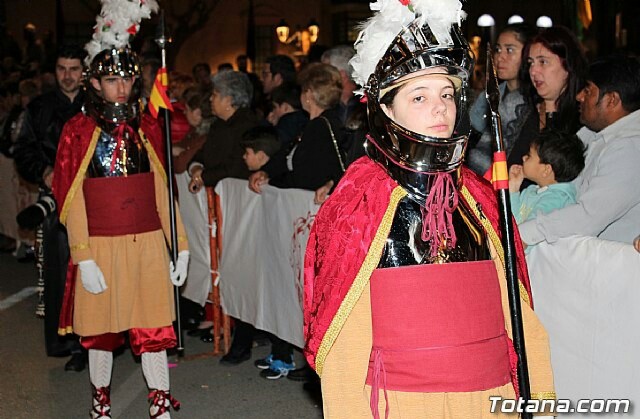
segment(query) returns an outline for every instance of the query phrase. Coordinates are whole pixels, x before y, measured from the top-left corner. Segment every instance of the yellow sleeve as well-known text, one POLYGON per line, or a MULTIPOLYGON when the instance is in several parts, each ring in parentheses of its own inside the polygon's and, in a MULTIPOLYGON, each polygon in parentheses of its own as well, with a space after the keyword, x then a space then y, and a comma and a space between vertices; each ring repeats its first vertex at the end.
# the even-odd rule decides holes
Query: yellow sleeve
POLYGON ((89 241, 88 225, 83 188, 79 187, 69 204, 69 209, 66 221, 66 225, 71 256, 73 263, 77 264, 81 261, 94 258, 91 252, 89 241))
POLYGON ((369 397, 365 387, 372 344, 372 327, 370 293, 370 288, 368 283, 360 298, 350 314, 325 360, 321 379, 323 399, 323 412, 325 418, 336 419, 366 418, 372 416, 369 404, 369 397))
POLYGON ((550 353, 549 339, 546 331, 537 316, 527 303, 522 302, 522 306, 523 324, 525 339, 531 394, 532 399, 542 400, 547 399, 556 400, 556 395, 554 385, 550 353))
MULTIPOLYGON (((162 176, 155 172, 154 177, 156 204, 165 237, 168 243, 170 244, 171 239, 169 213, 169 207, 168 188, 162 176)), ((186 233, 182 222, 180 213, 177 202, 175 202, 176 223, 178 246, 178 252, 185 250, 188 250, 188 243, 186 233)))
MULTIPOLYGON (((531 394, 533 399, 556 399, 551 362, 548 334, 532 309, 525 301, 521 300, 522 315, 525 340, 525 346, 527 358, 531 394)), ((501 288, 503 311, 505 319, 505 324, 508 335, 512 338, 512 331, 505 273, 500 260, 494 256, 495 261, 501 288)))

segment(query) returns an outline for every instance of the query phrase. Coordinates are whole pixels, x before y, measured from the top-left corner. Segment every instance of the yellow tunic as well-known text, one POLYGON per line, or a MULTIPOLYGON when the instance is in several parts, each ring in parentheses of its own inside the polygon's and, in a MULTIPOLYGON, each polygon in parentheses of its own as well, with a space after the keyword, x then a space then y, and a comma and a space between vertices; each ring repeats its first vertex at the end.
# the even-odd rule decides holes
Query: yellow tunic
MULTIPOLYGON (((75 288, 73 326, 74 332, 81 336, 92 336, 110 332, 119 332, 135 328, 153 328, 170 326, 175 317, 173 286, 169 277, 169 262, 166 237, 170 237, 169 204, 166 176, 151 147, 147 146, 154 178, 156 205, 163 229, 140 234, 109 237, 89 237, 88 226, 82 183, 78 184, 63 212, 65 224, 67 228, 72 261, 77 265, 80 261, 94 259, 104 275, 107 289, 99 294, 91 294, 84 289, 80 271, 77 272, 75 288)), ((176 205, 176 219, 179 251, 188 249, 185 231, 176 205)), ((94 141, 87 152, 92 154, 95 147, 94 141)))
MULTIPOLYGON (((371 387, 365 384, 372 343, 372 332, 370 291, 368 283, 349 316, 325 359, 322 377, 322 387, 324 411, 324 418, 338 419, 371 418, 372 414, 369 404, 371 387)), ((505 399, 515 399, 515 394, 511 383, 504 386, 489 390, 470 393, 418 393, 387 390, 387 396, 389 400, 389 418, 495 418, 509 415, 490 412, 491 402, 489 396, 499 396, 505 399)), ((547 334, 530 307, 523 302, 522 307, 532 398, 555 398, 547 334)), ((496 254, 494 246, 490 245, 500 282, 503 308, 507 333, 511 336, 510 318, 505 275, 500 260, 496 254)), ((381 419, 385 417, 385 398, 382 388, 379 395, 379 411, 381 419)), ((410 368, 420 368, 420 365, 415 365, 410 368)))

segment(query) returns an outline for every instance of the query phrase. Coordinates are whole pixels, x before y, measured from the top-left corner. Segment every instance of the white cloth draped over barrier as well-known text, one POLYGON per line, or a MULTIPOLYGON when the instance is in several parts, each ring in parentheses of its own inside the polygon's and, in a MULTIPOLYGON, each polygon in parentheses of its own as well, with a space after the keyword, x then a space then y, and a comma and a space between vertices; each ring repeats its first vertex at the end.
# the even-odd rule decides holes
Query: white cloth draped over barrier
POLYGON ((527 258, 531 280, 535 311, 549 333, 557 397, 576 401, 580 399, 631 399, 632 413, 624 415, 616 414, 596 417, 640 417, 640 255, 630 244, 608 241, 590 237, 569 237, 552 244, 542 243, 532 248, 527 258))
POLYGON ((221 304, 226 314, 249 323, 299 347, 304 346, 302 304, 304 255, 311 226, 319 207, 313 203, 314 192, 297 189, 279 189, 265 184, 260 195, 248 190, 248 181, 228 178, 219 182, 214 190, 220 197, 222 217, 222 253, 219 263, 221 304))
POLYGON ((189 242, 190 258, 187 279, 181 290, 181 296, 204 306, 210 291, 212 282, 210 258, 210 233, 208 225, 208 207, 206 191, 203 187, 197 194, 190 193, 188 186, 191 179, 186 171, 175 176, 178 189, 180 212, 189 242))

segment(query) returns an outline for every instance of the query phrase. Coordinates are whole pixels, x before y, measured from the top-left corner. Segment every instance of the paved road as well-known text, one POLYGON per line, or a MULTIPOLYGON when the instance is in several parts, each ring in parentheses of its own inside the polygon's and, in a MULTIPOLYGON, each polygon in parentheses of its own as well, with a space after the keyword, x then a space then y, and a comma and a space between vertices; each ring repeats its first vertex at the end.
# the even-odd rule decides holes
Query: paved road
MULTIPOLYGON (((90 405, 90 388, 87 370, 77 373, 64 371, 65 358, 50 358, 45 355, 42 321, 34 315, 36 296, 30 288, 35 287, 35 268, 29 264, 20 264, 10 255, 0 253, 0 419, 41 419, 87 419, 90 405)), ((172 418, 207 419, 259 418, 263 419, 298 418, 318 419, 322 417, 321 402, 303 389, 302 384, 285 379, 270 381, 260 378, 252 360, 268 355, 268 347, 256 347, 251 360, 235 367, 219 366, 217 357, 206 357, 190 360, 170 358, 175 365, 171 370, 172 393, 182 404, 182 409, 172 414, 172 418)), ((115 359, 112 383, 112 406, 113 418, 133 419, 148 418, 146 397, 147 392, 139 363, 127 349, 115 359)), ((202 343, 196 338, 187 337, 185 341, 185 359, 191 359, 193 355, 204 354, 212 350, 211 344, 202 343)))

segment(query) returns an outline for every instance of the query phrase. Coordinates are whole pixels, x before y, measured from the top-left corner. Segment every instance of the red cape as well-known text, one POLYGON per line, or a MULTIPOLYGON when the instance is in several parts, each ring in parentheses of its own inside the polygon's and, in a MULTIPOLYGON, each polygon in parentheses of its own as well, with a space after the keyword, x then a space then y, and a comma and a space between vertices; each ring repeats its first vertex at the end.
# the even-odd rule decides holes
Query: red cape
MULTIPOLYGON (((65 205, 70 197, 68 195, 78 174, 85 171, 93 152, 88 156, 89 149, 96 134, 96 122, 90 117, 82 113, 78 113, 66 123, 61 134, 57 152, 53 179, 52 190, 57 202, 63 224, 66 220, 64 211, 65 205)), ((164 170, 165 155, 164 151, 163 136, 157 121, 147 114, 143 114, 141 121, 140 128, 156 155, 164 170)))
MULTIPOLYGON (((56 157, 52 186, 52 190, 57 203, 61 223, 65 225, 70 202, 77 191, 82 185, 86 170, 95 149, 96 142, 100 132, 94 119, 82 113, 78 113, 65 124, 62 131, 56 157)), ((140 126, 141 137, 149 155, 151 165, 166 179, 164 166, 165 156, 162 132, 156 120, 149 115, 143 114, 140 126)), ((59 333, 63 335, 72 331, 74 289, 76 270, 70 259, 67 274, 63 303, 60 315, 59 333)))
MULTIPOLYGON (((387 175, 383 168, 368 158, 364 157, 351 164, 332 196, 322 206, 315 219, 308 242, 305 259, 304 312, 305 354, 309 364, 321 374, 323 359, 317 359, 319 351, 326 355, 354 305, 362 286, 368 279, 355 281, 358 274, 366 276, 364 265, 369 265, 369 272, 378 264, 380 255, 368 255, 374 246, 381 251, 383 243, 375 236, 384 221, 390 225, 389 215, 393 213, 398 201, 405 195, 396 182, 387 175)), ((499 253, 502 249, 500 242, 499 216, 496 194, 490 183, 463 166, 461 174, 464 185, 459 199, 466 201, 476 216, 478 222, 483 225, 499 253)), ((520 236, 516 228, 515 240, 516 244, 518 277, 524 289, 524 301, 531 302, 529 279, 520 236)), ((385 240, 388 233, 380 239, 385 240)))

